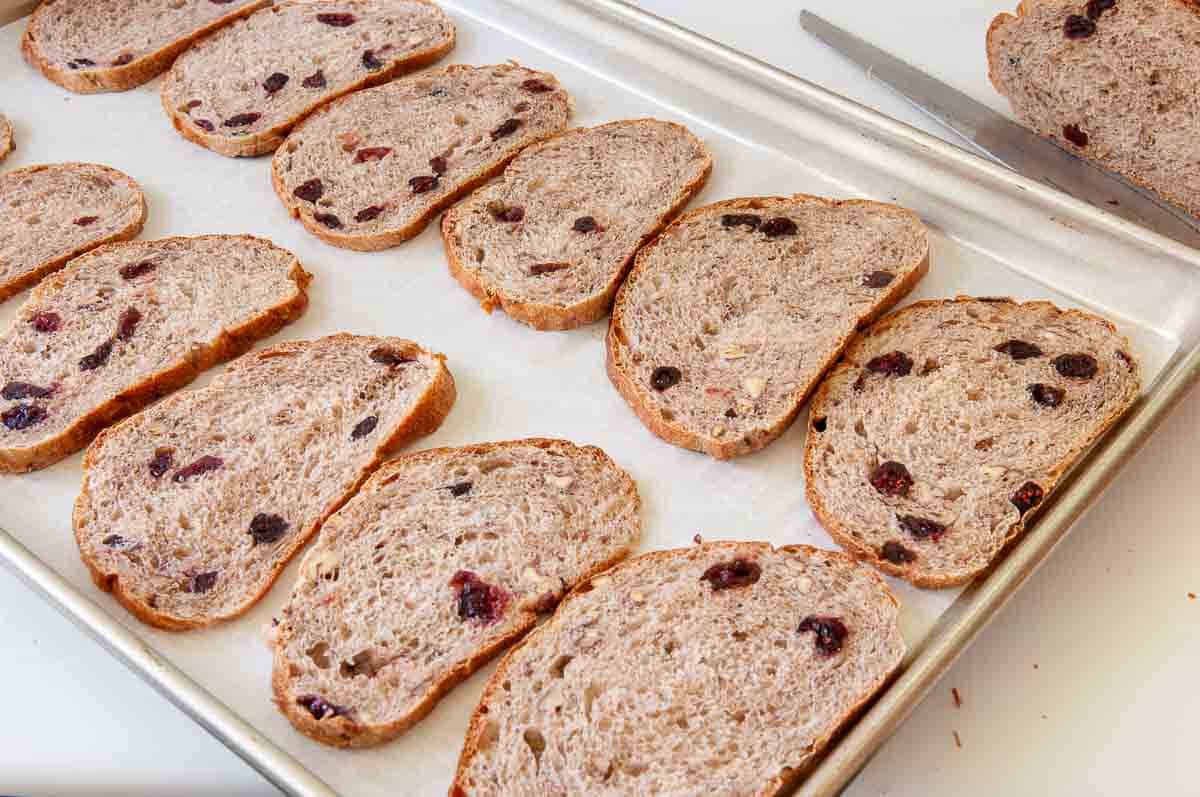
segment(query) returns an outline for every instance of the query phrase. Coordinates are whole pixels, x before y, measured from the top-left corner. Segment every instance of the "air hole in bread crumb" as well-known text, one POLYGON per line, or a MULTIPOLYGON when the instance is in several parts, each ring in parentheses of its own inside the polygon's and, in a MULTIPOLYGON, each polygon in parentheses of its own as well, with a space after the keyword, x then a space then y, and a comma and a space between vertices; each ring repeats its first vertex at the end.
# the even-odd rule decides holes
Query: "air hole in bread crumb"
POLYGON ((564 676, 565 667, 572 661, 574 657, 565 654, 558 657, 551 666, 550 671, 554 678, 563 678, 564 676))
POLYGON ((911 420, 905 423, 904 429, 904 433, 910 435, 915 434, 918 430, 918 425, 915 421, 911 420))
POLYGON ((862 419, 857 419, 854 426, 854 431, 861 437, 866 438, 867 434, 864 423, 862 419))
POLYGON ((499 736, 499 723, 495 720, 488 720, 481 731, 477 743, 477 750, 483 751, 489 748, 495 743, 499 736))
POLYGON ((955 487, 951 487, 946 490, 943 495, 943 499, 947 501, 955 501, 962 497, 965 493, 961 488, 955 487))
POLYGON ((594 684, 589 684, 585 689, 583 693, 583 704, 586 719, 590 722, 592 709, 595 700, 602 694, 603 690, 594 684))

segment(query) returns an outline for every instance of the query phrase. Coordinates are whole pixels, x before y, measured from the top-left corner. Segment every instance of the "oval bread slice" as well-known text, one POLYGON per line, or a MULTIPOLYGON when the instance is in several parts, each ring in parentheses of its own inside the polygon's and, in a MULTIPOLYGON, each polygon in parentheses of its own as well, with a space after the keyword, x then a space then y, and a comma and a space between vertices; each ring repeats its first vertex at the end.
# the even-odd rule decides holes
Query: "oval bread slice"
POLYGON ((53 82, 78 94, 128 90, 147 82, 170 67, 175 58, 198 38, 271 3, 271 0, 43 0, 32 15, 21 43, 24 58, 53 82))
POLYGON ((12 125, 6 116, 0 112, 0 161, 2 161, 14 150, 14 141, 12 125))
POLYGON ((170 630, 197 628, 241 615, 265 594, 292 556, 314 535, 324 520, 346 501, 392 448, 437 429, 448 412, 455 396, 454 381, 439 356, 407 340, 341 334, 317 340, 285 343, 244 355, 204 388, 177 394, 99 435, 84 457, 84 482, 73 516, 76 542, 96 584, 112 594, 141 621, 170 630))
POLYGON ((1103 318, 1076 310, 1063 311, 1048 303, 964 298, 919 302, 883 318, 855 340, 814 397, 805 456, 808 501, 829 534, 848 552, 921 587, 945 587, 965 583, 984 571, 1024 528, 1028 518, 1080 455, 1131 406, 1140 392, 1140 370, 1128 340, 1103 318))
POLYGON ((127 240, 140 233, 146 216, 146 202, 140 186, 128 175, 105 166, 85 163, 64 163, 33 166, 0 174, 0 195, 5 199, 0 205, 0 302, 35 284, 46 275, 61 268, 68 260, 104 243, 127 240))
POLYGON ((194 379, 203 370, 245 351, 254 341, 271 334, 299 316, 307 306, 307 286, 311 278, 293 254, 267 241, 247 236, 204 236, 111 244, 75 259, 64 269, 43 281, 33 292, 0 342, 0 471, 24 471, 44 467, 84 447, 101 428, 194 379))
POLYGON ((569 594, 552 618, 506 655, 487 684, 469 726, 451 795, 619 794, 776 795, 795 785, 837 731, 885 684, 900 664, 906 648, 898 626, 898 604, 879 576, 844 555, 803 546, 772 547, 766 543, 728 542, 644 554, 589 580, 569 594))
POLYGON ((665 226, 704 184, 711 170, 711 157, 702 142, 681 125, 652 119, 617 121, 589 129, 576 129, 522 152, 505 171, 502 179, 481 189, 450 210, 443 219, 442 233, 452 275, 490 311, 499 306, 512 318, 540 330, 566 330, 593 322, 605 316, 637 250, 665 226))
POLYGON ((562 595, 576 584, 626 556, 640 535, 639 496, 631 478, 598 449, 556 440, 533 439, 418 452, 383 465, 351 501, 324 524, 319 541, 304 557, 299 580, 276 628, 273 686, 278 706, 299 731, 336 746, 366 746, 394 738, 429 713, 441 696, 534 626, 537 616, 551 611, 562 595))
POLYGON ((607 368, 611 381, 649 429, 668 442, 724 459, 757 451, 788 429, 825 370, 833 363, 859 325, 885 311, 908 292, 927 271, 929 244, 926 230, 915 214, 897 206, 861 200, 837 201, 800 195, 727 200, 688 212, 638 253, 636 264, 617 297, 607 339, 607 368))
POLYGON ((254 156, 274 151, 294 125, 317 108, 346 93, 389 80, 398 73, 437 61, 455 45, 455 26, 439 7, 425 0, 293 0, 272 5, 198 43, 177 60, 160 87, 161 104, 178 132, 189 140, 225 156, 254 156))
POLYGON ((367 251, 392 247, 418 234, 439 211, 499 171, 522 148, 564 129, 571 110, 571 98, 552 75, 508 64, 480 67, 456 65, 400 80, 344 98, 319 111, 295 129, 273 159, 273 186, 289 212, 317 237, 338 247, 367 251))

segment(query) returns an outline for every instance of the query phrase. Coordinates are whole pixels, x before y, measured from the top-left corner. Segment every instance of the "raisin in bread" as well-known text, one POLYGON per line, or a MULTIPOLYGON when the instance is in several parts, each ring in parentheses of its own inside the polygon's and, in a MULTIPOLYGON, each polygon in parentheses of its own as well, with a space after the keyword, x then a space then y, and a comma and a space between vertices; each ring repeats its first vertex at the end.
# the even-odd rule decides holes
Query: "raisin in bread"
POLYGON ((393 448, 437 429, 455 400, 454 382, 441 357, 403 339, 341 334, 317 340, 285 343, 242 356, 207 386, 178 394, 101 433, 85 454, 83 486, 73 516, 76 542, 97 586, 109 591, 141 621, 173 631, 202 627, 241 615, 263 596, 292 557, 354 492, 393 448))
POLYGON ((1061 311, 1050 303, 962 298, 919 302, 879 321, 853 342, 814 398, 805 456, 808 501, 817 517, 841 547, 885 571, 926 588, 963 584, 982 572, 1023 529, 1028 518, 1071 465, 1138 398, 1141 374, 1129 343, 1108 321, 1082 311, 1061 311))
POLYGON ((641 251, 615 302, 607 340, 607 369, 612 382, 651 431, 668 442, 722 458, 744 455, 766 446, 788 428, 825 370, 833 363, 860 323, 875 317, 905 295, 928 270, 927 231, 914 213, 896 206, 866 201, 837 201, 798 195, 728 200, 688 212, 641 251))
POLYGON ((10 122, 4 114, 0 112, 0 161, 2 161, 14 150, 14 143, 13 130, 10 122))
POLYGON ((437 61, 455 45, 455 27, 449 18, 429 0, 292 0, 266 8, 198 43, 177 60, 161 85, 161 103, 177 131, 187 139, 226 156, 254 156, 274 151, 294 125, 317 108, 346 93, 389 80, 399 72, 437 61))
POLYGON ((272 0, 43 0, 32 15, 21 44, 24 58, 53 82, 77 93, 124 91, 145 83, 170 67, 175 58, 198 38, 256 10, 270 4, 272 0))
POLYGON ((509 64, 480 67, 457 65, 401 80, 343 98, 310 117, 292 132, 273 160, 273 182, 277 194, 292 216, 298 218, 309 232, 338 247, 369 251, 392 247, 418 234, 438 212, 496 173, 523 147, 565 129, 572 101, 552 75, 509 64))
POLYGON ((505 171, 502 180, 480 189, 445 215, 441 229, 452 275, 490 311, 499 305, 512 318, 541 330, 566 330, 593 322, 605 316, 637 250, 665 226, 704 184, 711 170, 711 157, 701 141, 680 125, 652 119, 617 121, 589 129, 575 129, 522 153, 505 171))
POLYGON ((0 471, 25 471, 47 466, 84 447, 101 428, 194 379, 203 370, 246 350, 253 341, 271 334, 301 314, 307 303, 308 275, 293 254, 267 241, 247 236, 206 236, 111 244, 78 258, 37 286, 0 342, 0 471))
POLYGON ((879 576, 844 555, 803 546, 772 547, 764 543, 727 542, 642 555, 589 580, 568 595, 552 618, 506 655, 487 685, 470 723, 451 794, 458 797, 490 795, 781 794, 797 783, 836 732, 885 684, 901 663, 906 648, 898 626, 898 603, 879 576))
POLYGON ((639 499, 633 480, 602 451, 557 440, 532 439, 414 453, 382 466, 351 501, 324 524, 319 540, 302 561, 300 578, 276 628, 273 686, 277 705, 299 730, 323 742, 339 746, 367 746, 394 738, 428 714, 441 696, 534 626, 538 615, 551 612, 562 595, 580 581, 625 557, 640 536, 639 499))
POLYGON ((0 175, 0 288, 0 302, 35 284, 46 275, 60 268, 70 259, 104 243, 127 240, 140 233, 146 216, 146 202, 140 186, 129 176, 105 166, 83 163, 63 163, 28 167, 0 175))
POLYGON ((1037 133, 1155 193, 1195 215, 1200 215, 1200 164, 1194 143, 1200 102, 1195 90, 1200 74, 1197 45, 1200 40, 1200 7, 1186 0, 1076 0, 1024 0, 1015 16, 1003 13, 994 19, 986 36, 989 73, 994 87, 1008 99, 1018 120, 1037 133))

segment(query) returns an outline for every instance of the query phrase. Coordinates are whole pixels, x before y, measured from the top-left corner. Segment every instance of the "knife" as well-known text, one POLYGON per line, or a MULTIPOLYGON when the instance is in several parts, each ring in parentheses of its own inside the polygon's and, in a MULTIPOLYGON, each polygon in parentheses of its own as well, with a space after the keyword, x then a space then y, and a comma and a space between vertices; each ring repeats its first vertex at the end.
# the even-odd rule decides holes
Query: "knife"
POLYGON ((865 68, 868 76, 892 88, 920 110, 964 139, 978 153, 1015 171, 1087 202, 1094 206, 1195 248, 1200 248, 1200 221, 1037 135, 958 90, 928 75, 846 31, 807 11, 800 11, 801 26, 808 32, 853 62, 865 68))

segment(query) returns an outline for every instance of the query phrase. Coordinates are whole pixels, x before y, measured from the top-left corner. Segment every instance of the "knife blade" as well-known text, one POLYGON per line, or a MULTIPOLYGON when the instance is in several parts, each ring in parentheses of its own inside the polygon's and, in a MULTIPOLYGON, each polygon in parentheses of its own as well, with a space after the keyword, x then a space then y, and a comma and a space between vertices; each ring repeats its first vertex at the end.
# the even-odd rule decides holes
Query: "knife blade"
POLYGON ((956 133, 978 153, 1017 172, 1189 246, 1200 248, 1200 221, 1030 131, 969 96, 806 10, 799 15, 803 29, 867 71, 868 77, 887 85, 932 119, 956 133))

